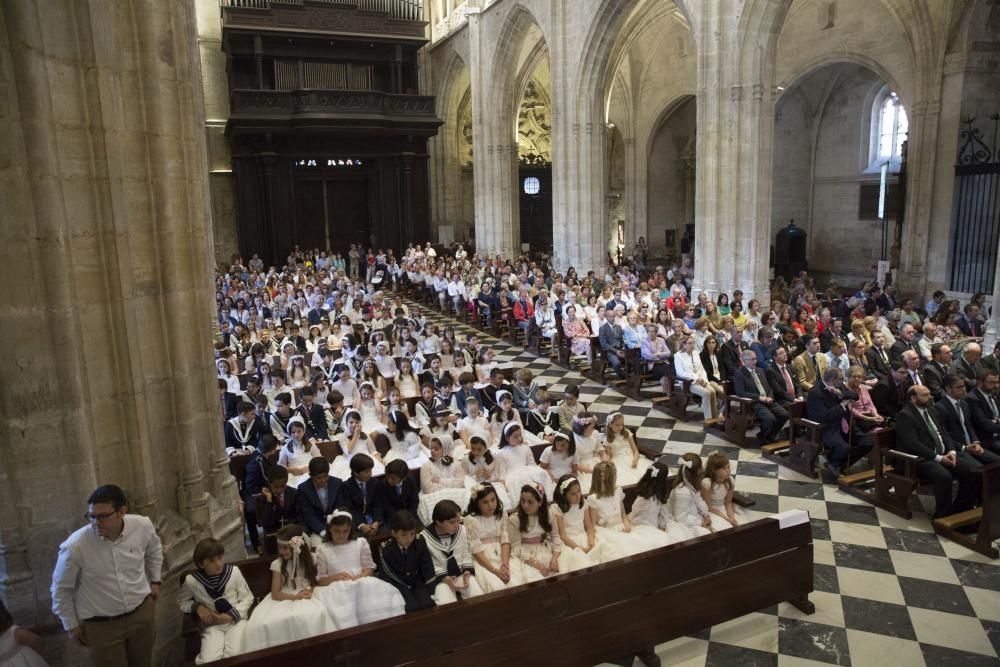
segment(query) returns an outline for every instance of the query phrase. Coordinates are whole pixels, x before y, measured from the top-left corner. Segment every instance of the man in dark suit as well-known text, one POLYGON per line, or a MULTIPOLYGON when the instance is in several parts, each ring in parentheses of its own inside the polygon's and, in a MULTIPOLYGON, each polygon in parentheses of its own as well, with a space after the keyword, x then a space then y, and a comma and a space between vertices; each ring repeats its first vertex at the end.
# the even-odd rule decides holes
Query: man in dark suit
POLYGON ((932 483, 936 502, 933 518, 939 518, 971 509, 978 493, 979 479, 968 457, 960 454, 932 407, 931 391, 923 385, 911 387, 908 392, 908 402, 899 412, 896 418, 896 448, 919 457, 916 467, 918 476, 932 483), (952 499, 952 486, 956 479, 959 484, 957 496, 952 499))
POLYGON ((897 414, 907 402, 907 392, 912 383, 909 378, 907 367, 903 362, 894 364, 889 375, 880 379, 874 387, 870 390, 870 394, 880 415, 893 420, 897 414))
POLYGON ((982 349, 980 345, 976 343, 968 343, 958 358, 953 361, 952 366, 952 372, 962 376, 966 383, 968 390, 974 388, 977 383, 980 370, 980 361, 982 354, 982 349))
POLYGON ((891 363, 889 354, 884 345, 884 337, 881 331, 876 331, 871 334, 872 341, 872 345, 865 353, 869 363, 869 366, 880 379, 889 375, 891 371, 891 363))
POLYGON ((872 445, 871 440, 855 432, 851 437, 852 442, 848 445, 848 421, 850 417, 850 404, 859 398, 857 394, 844 386, 844 373, 839 367, 829 367, 824 372, 820 381, 816 383, 808 393, 807 402, 807 415, 810 420, 823 424, 822 442, 827 454, 827 469, 835 478, 846 472, 849 467, 867 454, 872 445))
POLYGON ((940 343, 931 344, 931 360, 925 364, 922 370, 922 381, 930 389, 935 402, 939 402, 944 398, 945 390, 942 384, 943 377, 950 374, 950 365, 952 361, 952 352, 948 345, 940 343))
POLYGON ((989 449, 993 451, 1000 451, 1000 401, 997 396, 997 391, 1000 386, 1000 374, 992 370, 985 370, 980 373, 979 380, 976 387, 967 395, 967 400, 970 410, 974 429, 980 440, 989 449))
POLYGON ((996 373, 1000 374, 1000 339, 994 345, 992 354, 984 356, 980 359, 980 365, 982 370, 991 370, 996 373))
POLYGON ((982 326, 978 319, 980 309, 977 305, 970 303, 965 306, 963 310, 963 316, 957 319, 955 323, 958 328, 964 333, 966 337, 977 340, 980 340, 984 334, 982 326))
POLYGON ((895 342, 890 349, 890 360, 894 363, 902 360, 902 356, 905 351, 911 350, 919 356, 919 350, 915 341, 915 330, 913 326, 907 323, 900 327, 898 336, 895 342))
POLYGON ((884 292, 878 295, 875 300, 877 307, 884 313, 896 308, 897 303, 894 297, 896 290, 895 286, 890 285, 885 288, 884 292))
POLYGON ((801 390, 794 377, 791 366, 788 362, 788 354, 785 348, 781 347, 775 349, 773 363, 764 371, 776 399, 783 404, 794 402, 801 394, 801 390))
POLYGON ((778 324, 776 327, 777 334, 776 339, 772 344, 772 358, 778 347, 782 347, 786 350, 790 362, 799 354, 803 351, 803 347, 799 342, 797 333, 789 327, 783 324, 778 324))
POLYGON ((776 441, 777 436, 787 421, 788 415, 785 409, 775 400, 773 392, 763 371, 756 368, 756 356, 752 350, 744 350, 742 354, 743 368, 737 367, 737 372, 732 376, 734 381, 734 390, 736 395, 753 400, 752 409, 754 414, 760 422, 760 428, 758 436, 758 446, 776 441))
POLYGON ((983 465, 1000 462, 1000 455, 992 450, 993 444, 988 442, 989 447, 984 446, 974 428, 971 410, 966 399, 967 390, 963 379, 956 375, 949 374, 944 377, 943 384, 945 393, 943 399, 935 403, 934 407, 940 421, 959 451, 969 456, 983 465))
POLYGON ((829 351, 835 339, 841 339, 847 348, 849 342, 846 334, 843 330, 843 320, 838 318, 831 320, 829 327, 824 330, 820 335, 821 352, 825 353, 829 351))
POLYGON ((309 480, 299 484, 296 502, 296 511, 300 522, 311 536, 314 544, 318 544, 326 531, 326 516, 340 505, 342 482, 329 474, 330 466, 324 457, 315 457, 309 463, 309 480))
POLYGON ((719 352, 721 362, 726 372, 728 377, 735 377, 741 366, 742 352, 750 350, 750 345, 743 340, 743 333, 742 329, 734 326, 730 330, 730 339, 725 342, 721 347, 719 352))
POLYGON ((599 340, 600 346, 617 377, 623 378, 622 362, 625 356, 625 347, 622 327, 615 323, 615 312, 613 308, 606 308, 606 319, 599 330, 599 340))
POLYGON ((315 402, 314 398, 315 394, 312 387, 306 386, 301 391, 302 402, 295 411, 303 418, 306 429, 306 437, 324 440, 328 439, 328 427, 323 408, 315 402))

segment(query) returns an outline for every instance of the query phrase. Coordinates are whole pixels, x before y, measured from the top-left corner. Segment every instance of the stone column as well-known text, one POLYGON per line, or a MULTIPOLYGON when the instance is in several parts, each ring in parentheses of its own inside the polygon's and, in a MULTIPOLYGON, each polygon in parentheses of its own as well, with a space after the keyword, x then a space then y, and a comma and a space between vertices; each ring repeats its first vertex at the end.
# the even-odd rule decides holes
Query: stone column
POLYGON ((696 193, 695 292, 706 291, 713 297, 720 291, 743 290, 746 300, 755 298, 769 303, 768 261, 769 252, 774 106, 772 90, 774 44, 771 21, 781 20, 767 11, 741 25, 741 3, 736 0, 718 0, 698 4, 694 10, 699 14, 693 22, 698 28, 697 164, 696 193))
MULTIPOLYGON (((994 277, 991 302, 992 306, 991 316, 987 322, 983 346, 984 354, 992 354, 994 344, 1000 339, 1000 261, 998 261, 994 277)), ((1000 246, 998 246, 997 252, 997 256, 1000 257, 1000 246)))
MULTIPOLYGON (((9 272, 9 288, 0 293, 0 312, 9 349, 0 364, 0 399, 4 404, 0 449, 3 460, 0 531, 0 570, 17 619, 54 624, 47 593, 59 542, 81 523, 87 495, 97 484, 114 483, 126 488, 132 511, 152 517, 165 545, 164 593, 159 610, 158 660, 168 662, 177 658, 180 618, 173 599, 178 573, 188 565, 194 541, 211 533, 225 540, 234 557, 241 557, 242 529, 235 487, 223 450, 212 361, 212 237, 202 99, 193 0, 1 0, 0 9, 0 201, 0 260, 9 272)), ((63 648, 56 642, 46 646, 52 661, 63 648)), ((79 657, 67 652, 57 660, 73 664, 79 657)))

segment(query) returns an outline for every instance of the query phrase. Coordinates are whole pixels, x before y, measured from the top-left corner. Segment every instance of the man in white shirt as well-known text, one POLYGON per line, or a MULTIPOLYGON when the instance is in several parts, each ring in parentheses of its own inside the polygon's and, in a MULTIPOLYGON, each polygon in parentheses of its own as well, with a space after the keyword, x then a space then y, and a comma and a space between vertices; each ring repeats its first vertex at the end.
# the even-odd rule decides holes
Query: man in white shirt
POLYGON ((155 640, 155 603, 160 591, 160 580, 163 557, 160 540, 151 521, 147 517, 129 514, 124 492, 116 485, 97 487, 88 500, 87 525, 78 529, 61 544, 51 588, 54 611, 71 637, 90 649, 95 665, 106 667, 150 665, 155 640))
POLYGON ((468 294, 465 284, 461 280, 459 274, 455 273, 452 277, 452 281, 448 283, 447 290, 448 295, 453 303, 456 315, 460 315, 460 305, 462 300, 468 300, 468 294))

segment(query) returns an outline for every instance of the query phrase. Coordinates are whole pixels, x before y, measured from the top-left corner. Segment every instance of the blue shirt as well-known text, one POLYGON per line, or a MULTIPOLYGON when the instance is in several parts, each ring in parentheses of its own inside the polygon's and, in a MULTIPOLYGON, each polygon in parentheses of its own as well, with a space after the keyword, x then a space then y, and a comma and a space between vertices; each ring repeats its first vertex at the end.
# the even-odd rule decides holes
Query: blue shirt
POLYGON ((626 324, 622 329, 623 333, 623 338, 626 348, 633 349, 640 348, 642 341, 646 338, 645 329, 641 327, 633 328, 629 325, 626 324))

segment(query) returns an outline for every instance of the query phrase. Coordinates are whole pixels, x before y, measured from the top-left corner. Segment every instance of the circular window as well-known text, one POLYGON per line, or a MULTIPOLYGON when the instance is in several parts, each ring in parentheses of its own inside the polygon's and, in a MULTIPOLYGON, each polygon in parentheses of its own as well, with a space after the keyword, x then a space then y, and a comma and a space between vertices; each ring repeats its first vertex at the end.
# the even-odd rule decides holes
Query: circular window
POLYGON ((540 190, 540 182, 538 178, 533 176, 529 176, 524 179, 523 184, 523 190, 525 194, 532 195, 538 194, 540 190))

